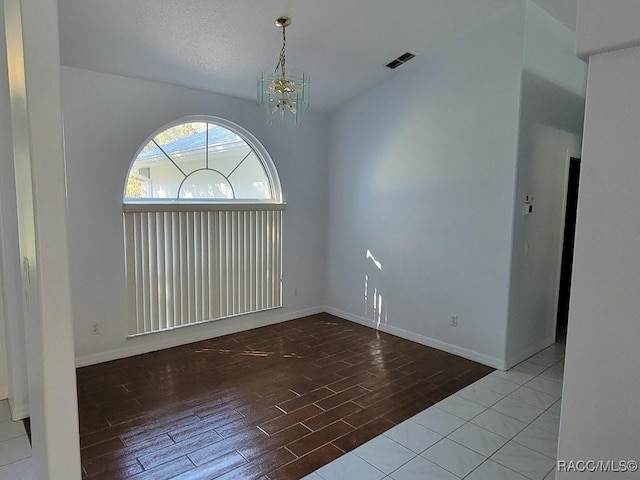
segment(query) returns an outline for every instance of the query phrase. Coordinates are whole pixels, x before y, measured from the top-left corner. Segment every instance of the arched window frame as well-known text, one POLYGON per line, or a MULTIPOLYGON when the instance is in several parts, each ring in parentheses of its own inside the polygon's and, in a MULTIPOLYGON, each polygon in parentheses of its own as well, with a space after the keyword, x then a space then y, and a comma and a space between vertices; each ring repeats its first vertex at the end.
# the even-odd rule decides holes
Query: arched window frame
POLYGON ((122 198, 125 205, 148 204, 172 204, 176 203, 183 204, 214 203, 222 204, 227 203, 268 203, 283 204, 282 191, 278 173, 274 163, 268 152, 258 139, 250 132, 244 128, 224 118, 205 115, 193 115, 180 118, 161 127, 148 136, 136 152, 130 164, 125 181, 122 198), (211 123, 223 127, 237 135, 245 141, 253 151, 261 162, 268 180, 272 199, 206 199, 190 200, 186 199, 152 198, 137 199, 127 198, 126 193, 127 183, 137 158, 146 146, 150 142, 163 132, 179 125, 192 122, 211 123))

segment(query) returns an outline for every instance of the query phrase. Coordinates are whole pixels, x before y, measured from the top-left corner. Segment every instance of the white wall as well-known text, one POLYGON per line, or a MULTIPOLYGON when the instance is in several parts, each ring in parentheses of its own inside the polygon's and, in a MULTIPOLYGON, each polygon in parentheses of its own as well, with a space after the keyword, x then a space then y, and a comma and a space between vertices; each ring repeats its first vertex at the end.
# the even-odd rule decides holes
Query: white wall
POLYGON ((555 332, 559 283, 559 273, 563 239, 565 205, 569 154, 580 156, 582 127, 584 115, 584 99, 525 70, 523 77, 521 104, 518 170, 509 309, 509 319, 507 339, 507 367, 511 367, 555 341, 555 332), (533 195, 534 213, 525 216, 522 212, 526 194, 533 195))
POLYGON ((523 55, 524 5, 509 10, 433 57, 415 60, 398 70, 390 80, 350 102, 330 116, 329 189, 328 299, 333 313, 374 326, 380 321, 379 328, 498 367, 504 364, 517 150, 519 100, 523 55), (459 328, 450 327, 451 315, 459 315, 459 328), (367 256, 368 250, 382 266, 380 271, 367 256), (372 300, 375 296, 382 297, 382 309, 372 300))
POLYGON ((560 259, 562 249, 567 178, 568 154, 580 155, 587 67, 575 54, 575 34, 533 2, 527 0, 524 54, 525 71, 522 80, 516 206, 514 214, 514 227, 507 341, 507 368, 511 367, 554 342, 558 299, 560 259), (533 195, 534 213, 526 217, 522 213, 526 194, 533 195))
POLYGON ((266 125, 254 102, 174 86, 63 67, 63 101, 67 166, 69 223, 76 352, 79 364, 87 364, 227 333, 320 311, 325 302, 325 165, 326 125, 324 116, 310 112, 301 128, 266 125), (253 133, 269 152, 279 173, 287 208, 284 219, 284 309, 224 320, 184 329, 127 340, 126 287, 124 273, 122 218, 122 192, 129 166, 138 148, 152 132, 166 124, 184 116, 196 114, 218 116, 232 121, 253 133), (91 325, 99 324, 100 335, 91 335, 91 325))
MULTIPOLYGON (((640 284, 640 214, 636 201, 640 172, 638 122, 640 115, 640 97, 637 92, 640 75, 640 34, 635 21, 635 47, 590 56, 590 62, 575 253, 559 443, 559 460, 638 460, 640 437, 639 380, 640 296, 637 291, 640 284)), ((616 31, 640 11, 637 1, 621 1, 604 4, 597 2, 583 2, 578 19, 578 50, 588 54, 610 49, 612 45, 600 40, 616 36, 616 31)), ((592 479, 605 478, 602 473, 583 473, 579 478, 592 479)), ((638 473, 618 473, 607 478, 637 478, 638 473)), ((576 478, 576 474, 560 473, 558 479, 576 478)))
POLYGON ((4 9, 0 9, 0 143, 3 147, 0 151, 0 264, 2 283, 2 312, 0 316, 4 316, 4 334, 6 338, 6 382, 3 386, 8 397, 14 421, 29 415, 28 400, 27 367, 22 299, 22 282, 17 227, 16 195, 12 145, 11 118, 6 56, 4 9))

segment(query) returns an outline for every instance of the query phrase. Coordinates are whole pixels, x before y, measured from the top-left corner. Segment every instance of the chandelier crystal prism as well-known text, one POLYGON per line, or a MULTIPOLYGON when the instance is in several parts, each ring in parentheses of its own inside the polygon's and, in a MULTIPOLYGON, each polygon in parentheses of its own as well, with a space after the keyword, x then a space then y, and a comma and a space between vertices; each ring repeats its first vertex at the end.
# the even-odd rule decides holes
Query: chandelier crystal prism
POLYGON ((291 18, 283 16, 276 19, 275 26, 282 29, 282 47, 277 65, 273 74, 262 72, 258 75, 257 90, 257 97, 258 105, 264 112, 267 124, 271 124, 274 116, 278 115, 283 120, 287 117, 292 117, 296 125, 300 126, 305 111, 309 108, 309 76, 305 73, 299 73, 287 74, 286 65, 286 28, 291 25, 291 18))

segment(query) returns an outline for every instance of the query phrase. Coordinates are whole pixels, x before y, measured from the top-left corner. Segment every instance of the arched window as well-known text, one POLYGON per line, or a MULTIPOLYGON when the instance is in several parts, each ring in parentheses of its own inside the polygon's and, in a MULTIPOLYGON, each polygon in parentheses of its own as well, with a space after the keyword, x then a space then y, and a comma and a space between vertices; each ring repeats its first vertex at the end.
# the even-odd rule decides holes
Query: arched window
POLYGON ((189 117, 161 129, 143 144, 131 165, 124 189, 123 202, 126 264, 129 304, 130 336, 153 332, 275 308, 282 306, 281 269, 283 203, 279 180, 274 164, 266 151, 250 133, 225 120, 209 117, 189 117))
POLYGON ((155 201, 221 201, 238 200, 281 202, 281 193, 277 173, 268 154, 255 138, 239 127, 221 119, 191 117, 155 133, 139 152, 130 169, 124 194, 124 202, 155 201))

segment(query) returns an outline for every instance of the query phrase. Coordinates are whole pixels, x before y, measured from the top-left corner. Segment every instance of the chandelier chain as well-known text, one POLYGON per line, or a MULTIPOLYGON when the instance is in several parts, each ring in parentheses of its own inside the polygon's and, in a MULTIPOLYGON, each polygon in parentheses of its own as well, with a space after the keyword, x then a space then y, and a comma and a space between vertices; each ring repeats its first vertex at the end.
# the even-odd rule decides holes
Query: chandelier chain
POLYGON ((285 51, 286 47, 286 26, 282 25, 282 48, 280 54, 279 61, 274 72, 277 73, 279 67, 281 70, 281 77, 286 77, 286 55, 285 51))

